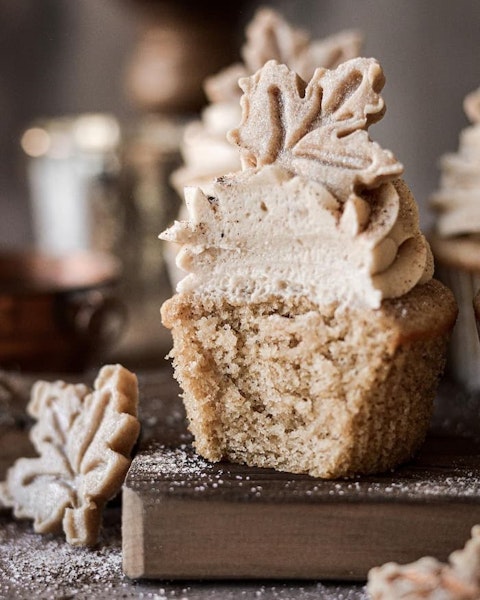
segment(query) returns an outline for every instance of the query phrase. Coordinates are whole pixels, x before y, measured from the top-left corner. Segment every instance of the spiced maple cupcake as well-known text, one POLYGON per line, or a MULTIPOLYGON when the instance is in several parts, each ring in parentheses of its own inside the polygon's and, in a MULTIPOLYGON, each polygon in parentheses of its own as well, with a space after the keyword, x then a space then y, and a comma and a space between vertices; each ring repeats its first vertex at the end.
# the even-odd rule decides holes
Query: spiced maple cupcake
POLYGON ((432 205, 437 214, 435 231, 430 237, 431 246, 434 253, 438 277, 452 289, 459 307, 458 319, 453 332, 448 354, 448 372, 470 391, 480 390, 480 344, 477 334, 473 304, 474 296, 480 288, 480 89, 466 96, 464 103, 465 112, 472 124, 460 133, 459 148, 457 153, 444 155, 441 160, 441 176, 439 190, 432 195, 432 205))
POLYGON ((433 265, 429 245, 420 231, 416 204, 401 176, 402 166, 393 155, 368 138, 367 127, 382 117, 385 105, 379 93, 385 83, 381 66, 373 59, 361 59, 347 61, 334 70, 317 69, 308 84, 286 66, 270 61, 252 77, 241 80, 243 115, 241 125, 229 135, 240 149, 244 171, 217 179, 208 197, 198 188, 187 188, 186 197, 189 218, 164 232, 161 238, 182 245, 177 264, 189 273, 179 284, 176 294, 162 306, 163 323, 172 330, 174 345, 171 353, 198 452, 207 459, 231 461, 330 478, 386 470, 410 458, 423 441, 430 417, 437 381, 444 365, 446 342, 456 316, 455 302, 447 287, 432 279, 433 265))

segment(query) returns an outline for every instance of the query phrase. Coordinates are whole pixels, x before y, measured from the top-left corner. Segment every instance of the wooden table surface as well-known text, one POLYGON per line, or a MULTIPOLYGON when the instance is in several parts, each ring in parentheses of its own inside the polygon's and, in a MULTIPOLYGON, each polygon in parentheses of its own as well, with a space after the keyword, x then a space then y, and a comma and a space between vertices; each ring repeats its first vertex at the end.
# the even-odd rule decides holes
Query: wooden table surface
MULTIPOLYGON (((152 598, 156 599, 177 598, 187 600, 252 598, 270 600, 307 600, 315 598, 357 600, 366 598, 363 583, 354 584, 333 582, 303 581, 238 581, 196 582, 132 581, 122 573, 122 559, 119 500, 107 508, 101 544, 94 550, 71 548, 59 537, 34 535, 30 522, 15 522, 8 511, 0 514, 0 599, 33 597, 61 599, 74 598, 152 598)), ((0 373, 0 479, 15 456, 29 452, 26 434, 29 424, 24 411, 32 378, 0 373)), ((181 407, 172 412, 172 407, 159 401, 159 397, 171 397, 177 394, 169 369, 139 374, 141 401, 140 413, 143 428, 141 446, 147 446, 158 437, 159 428, 163 430, 163 443, 168 443, 169 432, 177 436, 174 425, 184 417, 181 407)), ((460 448, 464 443, 463 436, 478 436, 478 400, 473 397, 466 397, 454 387, 447 384, 440 395, 433 425, 432 440, 445 434, 459 439, 460 448)), ((430 483, 437 486, 438 481, 415 482, 419 492, 431 490, 430 483)), ((464 492, 468 496, 473 486, 466 476, 464 492)), ((434 444, 427 447, 435 453, 440 449, 434 444)), ((352 485, 346 482, 327 485, 352 485)), ((443 484, 448 484, 444 477, 443 484)))

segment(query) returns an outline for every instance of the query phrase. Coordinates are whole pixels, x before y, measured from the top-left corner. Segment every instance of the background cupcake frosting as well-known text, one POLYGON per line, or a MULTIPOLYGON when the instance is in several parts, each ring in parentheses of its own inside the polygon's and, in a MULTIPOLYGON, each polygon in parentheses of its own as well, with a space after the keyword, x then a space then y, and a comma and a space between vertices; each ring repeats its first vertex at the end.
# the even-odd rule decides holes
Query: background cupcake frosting
POLYGON ((432 205, 437 212, 436 230, 440 236, 445 237, 457 235, 480 233, 480 88, 466 96, 464 103, 464 110, 471 123, 460 132, 458 152, 445 154, 440 161, 441 172, 440 187, 431 197, 432 205))

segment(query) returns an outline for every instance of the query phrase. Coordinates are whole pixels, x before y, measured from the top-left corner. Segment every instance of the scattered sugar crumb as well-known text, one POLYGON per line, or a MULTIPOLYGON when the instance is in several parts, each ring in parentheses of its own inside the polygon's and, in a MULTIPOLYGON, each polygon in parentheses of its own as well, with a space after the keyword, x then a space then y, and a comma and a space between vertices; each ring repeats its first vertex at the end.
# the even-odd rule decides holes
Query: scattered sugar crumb
POLYGON ((171 476, 199 476, 213 469, 213 464, 196 454, 191 446, 183 444, 175 448, 168 448, 161 444, 155 443, 150 445, 149 452, 142 453, 142 461, 134 461, 130 473, 132 478, 146 474, 150 475, 154 474, 160 476, 166 477, 171 476))

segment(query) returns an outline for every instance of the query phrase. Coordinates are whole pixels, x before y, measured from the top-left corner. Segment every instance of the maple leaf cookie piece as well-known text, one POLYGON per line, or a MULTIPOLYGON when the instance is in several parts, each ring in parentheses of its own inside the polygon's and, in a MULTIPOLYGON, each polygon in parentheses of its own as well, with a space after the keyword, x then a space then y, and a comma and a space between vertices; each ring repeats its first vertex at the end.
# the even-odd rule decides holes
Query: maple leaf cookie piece
POLYGON ((471 536, 463 549, 455 551, 450 555, 447 563, 443 563, 432 557, 424 557, 412 563, 405 565, 389 562, 382 566, 371 569, 368 576, 367 590, 372 600, 414 600, 418 599, 443 600, 477 600, 480 596, 480 526, 476 525, 472 528, 471 536))
POLYGON ((244 93, 241 100, 243 115, 239 127, 228 133, 229 140, 239 146, 244 167, 261 167, 275 162, 291 172, 323 183, 339 201, 344 202, 362 190, 378 188, 380 184, 401 175, 403 168, 391 152, 382 148, 368 137, 367 128, 383 117, 385 105, 380 93, 385 81, 383 70, 375 59, 355 58, 344 63, 333 71, 323 68, 317 69, 308 83, 287 67, 271 60, 253 76, 238 81, 244 93))
POLYGON ((31 429, 30 437, 39 457, 18 459, 8 471, 6 481, 0 484, 0 498, 6 506, 13 507, 16 518, 33 518, 35 531, 39 533, 59 533, 63 528, 68 543, 81 546, 96 544, 103 507, 120 489, 131 461, 130 454, 139 434, 140 426, 137 416, 138 389, 136 376, 120 365, 109 365, 102 368, 95 381, 93 390, 82 384, 74 385, 59 381, 52 383, 40 381, 34 385, 27 412, 38 421, 31 429))

